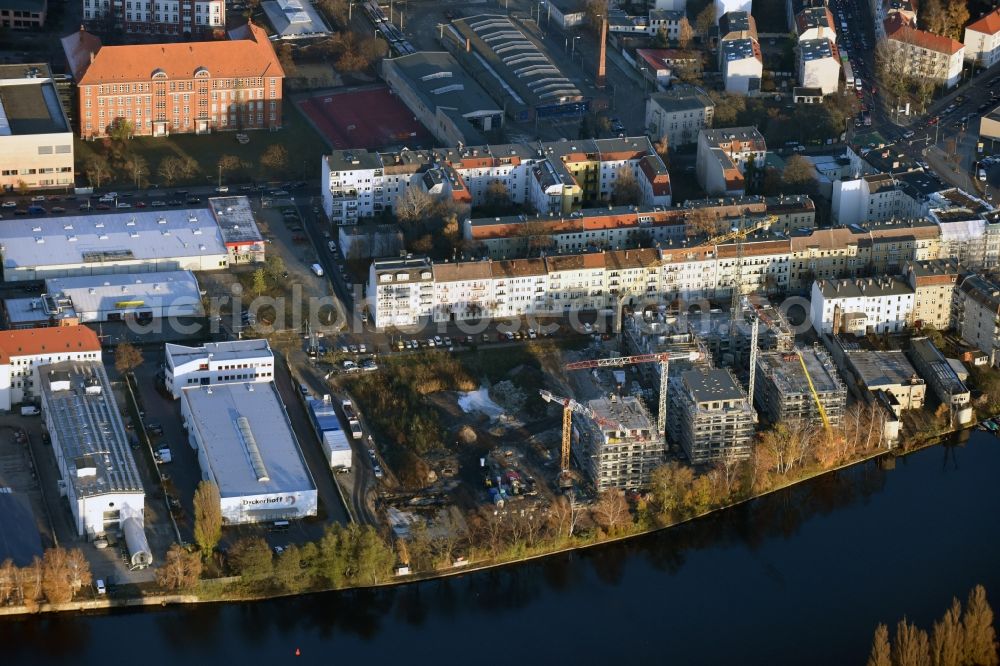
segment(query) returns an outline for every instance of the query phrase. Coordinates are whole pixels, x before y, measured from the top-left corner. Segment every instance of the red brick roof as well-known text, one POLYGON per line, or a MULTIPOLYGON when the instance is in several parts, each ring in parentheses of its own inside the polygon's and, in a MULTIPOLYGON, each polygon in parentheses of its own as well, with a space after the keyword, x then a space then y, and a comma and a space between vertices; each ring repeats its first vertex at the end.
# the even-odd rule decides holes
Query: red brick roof
POLYGON ((972 30, 980 33, 992 35, 1000 32, 1000 8, 971 23, 967 27, 968 30, 972 30))
POLYGON ((950 38, 914 28, 898 13, 894 13, 884 21, 886 36, 891 39, 934 51, 951 55, 959 52, 964 46, 959 42, 950 38))
POLYGON ((242 77, 285 76, 273 48, 262 27, 249 24, 250 38, 237 40, 103 46, 96 54, 93 61, 78 84, 83 85, 117 82, 150 80, 156 72, 162 71, 170 79, 192 79, 198 69, 204 68, 213 78, 228 77, 242 77))
POLYGON ((101 351, 100 342, 95 332, 85 325, 12 330, 0 332, 0 363, 9 364, 11 357, 91 351, 101 351))

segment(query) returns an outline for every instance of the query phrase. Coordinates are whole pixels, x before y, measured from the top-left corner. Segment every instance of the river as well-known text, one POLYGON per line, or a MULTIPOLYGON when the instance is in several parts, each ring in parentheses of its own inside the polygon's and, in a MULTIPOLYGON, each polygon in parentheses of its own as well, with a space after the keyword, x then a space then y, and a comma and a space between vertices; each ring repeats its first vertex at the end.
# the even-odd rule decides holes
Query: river
POLYGON ((904 615, 925 626, 942 613, 954 594, 963 598, 975 583, 984 583, 995 608, 1000 609, 1000 442, 991 435, 976 432, 965 445, 933 447, 898 460, 890 470, 873 461, 664 533, 506 569, 375 592, 335 593, 257 603, 0 621, 3 664, 91 663, 194 664, 209 662, 244 666, 291 658, 298 647, 301 663, 568 664, 864 664, 875 624, 895 621, 904 615))

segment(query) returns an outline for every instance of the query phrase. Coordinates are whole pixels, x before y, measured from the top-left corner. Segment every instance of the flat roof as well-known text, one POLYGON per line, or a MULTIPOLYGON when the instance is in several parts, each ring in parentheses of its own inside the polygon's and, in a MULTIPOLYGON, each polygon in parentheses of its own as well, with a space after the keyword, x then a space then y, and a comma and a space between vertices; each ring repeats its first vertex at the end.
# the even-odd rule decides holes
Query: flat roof
POLYGON ((354 149, 352 150, 335 150, 324 157, 331 171, 374 170, 383 168, 383 163, 379 153, 362 149, 354 149))
POLYGON ((502 110, 481 85, 469 76, 450 53, 422 51, 416 53, 383 60, 383 68, 389 67, 394 68, 429 109, 444 108, 455 111, 463 117, 472 117, 502 113, 502 110))
POLYGON ((69 298, 76 313, 138 308, 143 306, 190 305, 197 307, 198 312, 202 310, 200 290, 194 274, 189 271, 167 271, 136 274, 114 274, 46 279, 46 295, 69 298), (129 301, 127 307, 121 304, 129 301))
POLYGON ((60 447, 68 470, 68 478, 64 480, 74 486, 77 496, 87 497, 111 493, 144 493, 143 487, 122 421, 119 409, 103 366, 100 362, 65 361, 58 363, 39 366, 38 370, 46 411, 46 422, 51 423, 53 444, 60 447))
POLYGON ((713 368, 711 369, 694 369, 686 371, 682 375, 683 382, 691 393, 695 402, 744 400, 746 396, 742 389, 728 370, 713 368))
POLYGON ((70 319, 74 319, 78 317, 76 310, 71 304, 57 302, 55 310, 46 311, 41 297, 6 298, 3 302, 6 318, 9 324, 13 325, 46 321, 56 321, 70 319))
POLYGON ((330 34, 330 30, 322 17, 308 0, 265 0, 261 5, 278 39, 294 39, 324 36, 330 34))
POLYGON ((413 257, 386 259, 375 259, 372 264, 375 273, 391 273, 395 274, 406 273, 408 281, 432 281, 432 262, 425 256, 413 257))
POLYGON ((699 88, 692 86, 676 85, 664 92, 651 95, 651 100, 667 112, 688 111, 709 108, 714 108, 714 103, 708 95, 699 88))
POLYGON ((805 362, 809 375, 808 379, 797 354, 772 351, 760 352, 758 356, 758 364, 770 377, 782 396, 809 394, 811 390, 809 382, 810 377, 817 393, 835 393, 847 390, 837 374, 832 360, 826 352, 816 348, 800 348, 801 357, 805 362))
POLYGON ((174 366, 194 360, 198 360, 210 357, 215 361, 241 360, 265 356, 274 357, 266 339, 242 339, 231 341, 206 343, 199 347, 193 347, 171 343, 165 344, 165 351, 166 357, 172 360, 174 366))
MULTIPOLYGON (((906 358, 903 352, 894 350, 890 351, 849 350, 845 352, 848 361, 868 389, 890 386, 910 384, 913 379, 918 377, 916 371, 906 358)), ((918 384, 923 381, 918 379, 918 384)))
POLYGON ((757 58, 757 52, 759 48, 754 40, 749 38, 736 39, 724 41, 721 45, 724 56, 727 62, 744 59, 757 58))
POLYGON ((895 295, 913 294, 913 288, 906 282, 894 277, 881 276, 876 278, 834 279, 825 279, 820 281, 820 287, 823 297, 829 299, 841 299, 866 297, 871 298, 895 295))
MULTIPOLYGON (((645 431, 655 430, 656 425, 652 418, 639 399, 633 396, 622 396, 614 399, 602 398, 589 401, 588 405, 595 415, 617 425, 613 430, 624 429, 630 431, 638 430, 645 431)), ((599 426, 603 430, 607 429, 603 426, 599 426)))
POLYGON ((53 82, 48 79, 14 79, 0 80, 0 136, 10 135, 19 136, 71 132, 53 82))
POLYGON ((229 497, 315 490, 315 486, 307 469, 298 443, 274 382, 224 384, 183 389, 182 395, 192 419, 188 426, 198 432, 201 446, 205 447, 204 455, 223 497, 229 497))
POLYGON ((104 262, 165 259, 177 257, 227 255, 219 227, 210 211, 202 209, 160 211, 110 212, 92 215, 10 219, 0 226, 0 250, 3 254, 4 268, 30 267, 79 264, 90 265, 104 262))
POLYGON ((832 43, 829 39, 811 39, 809 40, 803 40, 799 42, 799 47, 802 57, 806 61, 811 61, 826 58, 833 58, 835 54, 835 49, 832 43))
POLYGON ((237 196, 213 197, 208 199, 209 206, 221 232, 223 242, 227 245, 241 245, 263 243, 263 238, 258 227, 248 198, 244 195, 237 196))

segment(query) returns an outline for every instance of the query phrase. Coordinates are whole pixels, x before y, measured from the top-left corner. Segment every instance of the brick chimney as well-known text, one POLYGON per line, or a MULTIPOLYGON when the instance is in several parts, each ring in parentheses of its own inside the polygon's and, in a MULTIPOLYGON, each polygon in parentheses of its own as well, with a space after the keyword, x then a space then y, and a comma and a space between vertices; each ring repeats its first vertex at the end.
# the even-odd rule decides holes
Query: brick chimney
POLYGON ((599 51, 596 76, 595 81, 598 88, 604 88, 606 83, 606 52, 608 25, 606 16, 601 16, 602 21, 599 44, 599 51))

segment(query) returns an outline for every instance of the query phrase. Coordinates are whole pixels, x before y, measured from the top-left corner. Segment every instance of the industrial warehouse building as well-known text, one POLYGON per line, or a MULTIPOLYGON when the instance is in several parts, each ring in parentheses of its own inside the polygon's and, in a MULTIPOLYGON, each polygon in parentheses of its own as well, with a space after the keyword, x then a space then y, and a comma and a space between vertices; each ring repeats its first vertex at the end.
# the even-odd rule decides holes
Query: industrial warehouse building
POLYGON ((225 269, 229 263, 229 253, 219 226, 211 212, 205 209, 124 212, 51 218, 22 218, 6 221, 0 227, 0 251, 3 261, 3 276, 7 282, 75 276, 191 270, 195 271, 225 269))
POLYGON ((197 450, 203 478, 216 484, 220 491, 223 521, 228 525, 304 518, 317 514, 317 491, 275 384, 270 382, 227 384, 189 388, 182 391, 181 412, 191 446, 197 450))
POLYGON ((169 343, 165 345, 165 363, 164 376, 165 386, 175 399, 179 399, 184 389, 194 386, 207 386, 238 382, 270 382, 274 380, 274 356, 267 339, 243 339, 231 341, 210 343, 195 347, 169 343))
POLYGON ((394 58, 387 58, 382 61, 382 73, 387 83, 425 127, 429 128, 441 145, 452 146, 462 143, 466 145, 485 145, 488 141, 485 132, 499 129, 503 122, 503 108, 491 99, 484 89, 464 71, 454 57, 445 52, 419 52, 394 58))
POLYGON ((910 357, 918 371, 941 402, 949 407, 952 421, 960 426, 970 423, 974 417, 969 389, 959 377, 952 366, 928 337, 911 338, 910 357))
POLYGON ((46 279, 46 292, 39 297, 10 299, 4 302, 7 321, 11 328, 29 328, 39 326, 56 326, 79 323, 134 320, 142 322, 156 318, 200 316, 204 314, 197 280, 189 270, 157 273, 104 275, 46 279))
POLYGON ((60 493, 68 501, 77 534, 90 539, 110 533, 123 534, 128 549, 130 562, 134 568, 151 565, 152 557, 144 531, 144 491, 116 401, 101 361, 86 362, 69 361, 45 365, 39 368, 42 402, 42 410, 61 478, 59 482, 60 493))

